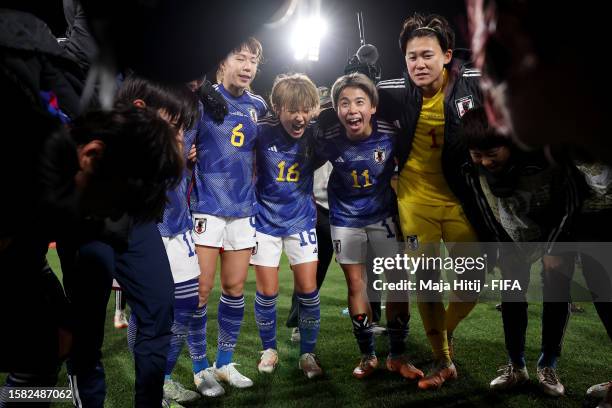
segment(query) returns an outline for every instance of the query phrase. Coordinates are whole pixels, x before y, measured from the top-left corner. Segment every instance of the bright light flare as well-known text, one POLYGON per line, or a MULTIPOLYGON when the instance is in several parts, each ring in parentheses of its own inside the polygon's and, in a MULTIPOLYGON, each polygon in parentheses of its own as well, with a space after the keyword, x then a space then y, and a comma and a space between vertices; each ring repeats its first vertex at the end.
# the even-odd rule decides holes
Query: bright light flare
POLYGON ((313 17, 311 18, 298 20, 296 24, 291 38, 291 42, 294 52, 295 59, 300 60, 319 61, 319 55, 320 43, 327 30, 327 25, 325 21, 319 17, 313 17))

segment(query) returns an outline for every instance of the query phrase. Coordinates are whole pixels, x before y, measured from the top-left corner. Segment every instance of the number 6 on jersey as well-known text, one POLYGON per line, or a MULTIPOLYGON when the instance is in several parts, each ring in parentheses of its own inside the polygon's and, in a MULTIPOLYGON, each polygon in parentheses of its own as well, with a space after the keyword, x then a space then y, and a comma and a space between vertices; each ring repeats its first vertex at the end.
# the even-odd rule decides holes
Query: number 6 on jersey
POLYGON ((234 146, 239 147, 243 145, 244 141, 244 134, 240 131, 243 127, 244 126, 240 123, 232 129, 231 144, 234 146))

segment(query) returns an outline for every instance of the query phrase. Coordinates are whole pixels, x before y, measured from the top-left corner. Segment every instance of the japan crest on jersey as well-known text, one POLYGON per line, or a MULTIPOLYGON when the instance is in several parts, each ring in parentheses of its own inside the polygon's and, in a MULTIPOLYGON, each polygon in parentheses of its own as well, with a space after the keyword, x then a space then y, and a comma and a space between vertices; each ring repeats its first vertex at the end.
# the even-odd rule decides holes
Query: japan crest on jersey
POLYGON ((472 95, 468 95, 468 96, 455 100, 456 107, 460 118, 468 111, 474 108, 474 102, 473 97, 472 95))
POLYGON ((386 157, 386 153, 384 149, 379 147, 374 150, 374 159, 377 164, 384 164, 386 157))
POLYGON ((257 123, 258 118, 256 110, 253 108, 248 108, 249 113, 251 118, 254 123, 257 123))

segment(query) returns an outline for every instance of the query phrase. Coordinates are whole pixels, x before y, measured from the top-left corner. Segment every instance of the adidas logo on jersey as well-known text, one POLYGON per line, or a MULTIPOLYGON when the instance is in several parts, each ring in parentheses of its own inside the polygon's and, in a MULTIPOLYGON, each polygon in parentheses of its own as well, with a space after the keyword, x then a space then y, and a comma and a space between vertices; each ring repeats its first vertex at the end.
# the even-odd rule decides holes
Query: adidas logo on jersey
POLYGON ((273 145, 269 147, 268 150, 269 151, 278 152, 277 147, 274 145, 273 145))
POLYGON ((342 157, 338 157, 335 161, 337 163, 344 163, 344 159, 343 161, 342 157))
POLYGON ((244 117, 248 117, 249 116, 244 113, 239 111, 231 111, 230 110, 229 115, 232 115, 244 117))

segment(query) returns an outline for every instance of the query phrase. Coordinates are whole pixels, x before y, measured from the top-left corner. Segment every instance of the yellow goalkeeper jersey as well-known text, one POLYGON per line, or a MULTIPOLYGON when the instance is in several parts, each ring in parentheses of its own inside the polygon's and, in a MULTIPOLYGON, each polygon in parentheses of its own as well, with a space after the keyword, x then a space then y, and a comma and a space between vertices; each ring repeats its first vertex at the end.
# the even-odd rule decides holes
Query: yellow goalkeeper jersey
POLYGON ((438 92, 431 98, 423 98, 423 104, 417 124, 410 154, 399 176, 398 191, 398 200, 407 202, 430 205, 457 205, 458 201, 448 186, 442 170, 442 150, 444 142, 445 119, 444 112, 444 90, 447 80, 447 74, 445 69, 444 73, 445 79, 444 84, 438 92))

